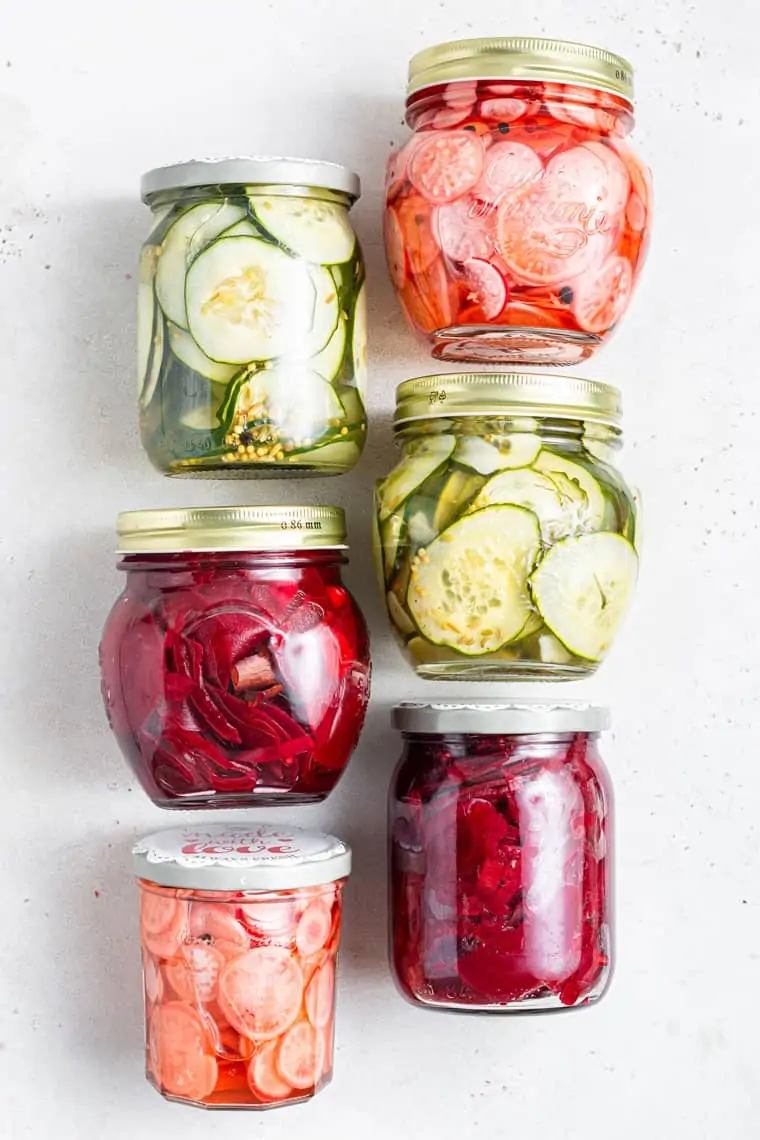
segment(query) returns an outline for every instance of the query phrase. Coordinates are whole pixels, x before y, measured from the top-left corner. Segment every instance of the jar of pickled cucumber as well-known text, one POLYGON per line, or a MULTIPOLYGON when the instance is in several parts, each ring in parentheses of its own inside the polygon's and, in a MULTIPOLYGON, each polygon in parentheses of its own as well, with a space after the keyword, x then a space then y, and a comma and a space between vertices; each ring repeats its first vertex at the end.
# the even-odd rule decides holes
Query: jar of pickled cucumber
POLYGON ((593 673, 611 646, 633 594, 638 572, 638 524, 635 497, 616 468, 615 457, 622 440, 620 394, 614 387, 585 379, 506 373, 436 375, 406 381, 397 388, 394 426, 402 458, 389 476, 377 484, 375 519, 376 566, 391 623, 408 659, 422 677, 479 680, 572 680, 593 673))
POLYGON ((360 457, 366 434, 365 410, 367 334, 364 261, 348 213, 360 192, 358 176, 333 163, 287 159, 240 158, 215 161, 194 161, 150 171, 142 179, 142 196, 153 212, 153 224, 139 261, 138 374, 141 436, 150 459, 164 474, 200 476, 325 475, 349 471, 360 457))
POLYGON ((645 260, 651 224, 652 188, 650 172, 626 139, 633 126, 632 66, 606 50, 575 43, 523 37, 465 40, 442 44, 419 53, 410 62, 405 120, 414 133, 389 159, 386 186, 385 241, 390 275, 409 323, 440 360, 497 363, 567 365, 588 358, 623 318, 645 260))
POLYGON ((612 787, 599 752, 598 736, 608 725, 607 710, 575 702, 501 702, 489 703, 405 703, 393 709, 393 725, 403 733, 404 749, 391 783, 389 810, 391 861, 391 965, 399 989, 411 1002, 429 1007, 500 1012, 570 1008, 599 1001, 609 983, 612 965, 612 787))
POLYGON ((351 868, 351 849, 335 837, 286 825, 217 823, 158 832, 144 838, 133 847, 133 863, 140 893, 140 928, 145 1000, 147 1078, 165 1098, 204 1108, 265 1109, 309 1100, 332 1079, 336 965, 341 932, 342 892, 351 868))

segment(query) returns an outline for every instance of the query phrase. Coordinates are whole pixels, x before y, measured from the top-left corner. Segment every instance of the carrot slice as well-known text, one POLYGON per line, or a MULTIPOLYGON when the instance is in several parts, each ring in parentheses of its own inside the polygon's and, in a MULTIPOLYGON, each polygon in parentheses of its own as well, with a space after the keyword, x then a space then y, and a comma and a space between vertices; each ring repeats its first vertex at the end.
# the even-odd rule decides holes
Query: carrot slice
POLYGON ((277 1066, 280 1074, 293 1088, 304 1089, 314 1086, 321 1074, 322 1052, 320 1036, 308 1021, 302 1020, 291 1027, 282 1039, 277 1057, 277 1066))
POLYGON ((181 946, 188 936, 187 911, 187 904, 179 900, 142 892, 140 912, 142 946, 158 958, 170 958, 177 954, 181 946))
POLYGON ((213 946, 202 942, 185 944, 181 949, 179 955, 167 963, 165 969, 167 979, 178 998, 182 1001, 207 1003, 215 997, 217 989, 219 976, 225 964, 225 957, 213 946))
POLYGON ((296 933, 296 944, 299 952, 303 957, 307 957, 315 953, 323 947, 329 936, 331 928, 331 910, 322 900, 313 900, 305 910, 299 921, 296 933))
POLYGON ((192 1008, 181 1003, 169 1003, 155 1008, 150 1021, 149 1034, 149 1055, 151 1071, 162 1090, 170 1094, 192 1100, 199 1100, 211 1093, 215 1087, 218 1071, 216 1061, 207 1050, 207 1040, 200 1017, 192 1008))
POLYGON ((232 959, 249 948, 249 936, 242 924, 238 922, 228 905, 220 903, 196 902, 190 906, 190 932, 195 938, 211 943, 227 959, 232 959))
POLYGON ((252 1058, 248 1068, 248 1077, 249 1083, 254 1093, 264 1101, 276 1101, 284 1099, 292 1093, 292 1088, 279 1074, 276 1063, 279 1043, 274 1040, 266 1043, 259 1048, 252 1058))
POLYGON ((323 1029, 330 1021, 333 1013, 335 985, 335 968, 333 959, 328 959, 315 973, 307 988, 305 998, 306 1008, 309 1020, 316 1029, 323 1029))
POLYGON ((275 946, 261 946, 253 949, 229 963, 221 976, 219 984, 219 1003, 226 1018, 238 1031, 254 1041, 266 1040, 278 1036, 294 1022, 300 1010, 303 994, 303 976, 299 965, 287 949, 275 946))

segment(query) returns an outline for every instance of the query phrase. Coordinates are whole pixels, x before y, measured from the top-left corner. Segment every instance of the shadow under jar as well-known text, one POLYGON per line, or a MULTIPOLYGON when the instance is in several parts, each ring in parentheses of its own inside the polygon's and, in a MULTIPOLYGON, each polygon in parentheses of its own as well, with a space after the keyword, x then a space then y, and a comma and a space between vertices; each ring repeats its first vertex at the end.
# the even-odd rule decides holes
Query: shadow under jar
POLYGON ((336 785, 359 739, 369 695, 370 663, 368 636, 362 614, 341 579, 346 525, 342 509, 329 507, 241 507, 132 512, 118 516, 120 567, 127 575, 126 587, 107 618, 100 648, 103 697, 109 722, 123 752, 151 800, 163 808, 245 807, 322 801, 336 785))
POLYGON ((400 992, 414 1004, 449 1009, 504 1012, 559 1009, 594 1003, 604 994, 611 976, 612 870, 611 785, 597 748, 598 733, 609 723, 605 710, 581 704, 496 703, 492 704, 402 704, 393 709, 394 726, 404 734, 404 750, 391 784, 389 811, 391 883, 391 964, 400 992))
POLYGON ((375 518, 376 565, 391 623, 406 655, 421 677, 469 680, 572 680, 593 673, 608 651, 630 602, 638 576, 637 511, 633 495, 613 464, 621 439, 620 393, 613 386, 567 376, 544 377, 534 374, 490 373, 423 377, 402 383, 397 390, 394 426, 402 458, 388 477, 377 484, 375 518))
POLYGON ((140 892, 140 932, 143 966, 146 1033, 146 1077, 166 1099, 206 1108, 264 1109, 308 1100, 332 1079, 336 967, 341 931, 342 891, 351 866, 351 850, 336 837, 287 826, 215 824, 153 833, 133 847, 133 862, 140 892))
POLYGON ((625 140, 633 125, 632 69, 626 61, 601 49, 561 41, 523 38, 462 40, 429 48, 410 61, 406 120, 414 135, 388 159, 386 190, 385 245, 391 278, 411 327, 430 345, 434 358, 451 361, 568 365, 588 358, 622 319, 642 267, 648 246, 652 204, 651 174, 625 140))
POLYGON ((150 171, 142 180, 142 197, 155 214, 151 232, 142 250, 139 272, 138 365, 140 423, 143 445, 155 467, 168 475, 205 476, 327 475, 344 473, 355 465, 365 444, 367 331, 364 260, 348 215, 360 191, 358 176, 336 164, 294 159, 230 159, 191 162, 150 171))

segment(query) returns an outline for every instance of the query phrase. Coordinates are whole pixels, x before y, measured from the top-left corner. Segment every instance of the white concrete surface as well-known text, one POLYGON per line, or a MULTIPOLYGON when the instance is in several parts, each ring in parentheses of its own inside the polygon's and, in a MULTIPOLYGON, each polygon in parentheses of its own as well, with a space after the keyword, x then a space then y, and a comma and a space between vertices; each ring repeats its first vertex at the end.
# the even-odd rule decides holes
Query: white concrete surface
POLYGON ((538 1, 517 7, 492 0, 333 0, 101 2, 7 2, 0 16, 0 281, 3 520, 0 530, 0 691, 3 791, 0 801, 0 1135, 6 1140, 122 1140, 166 1136, 299 1140, 360 1135, 370 1140, 534 1137, 538 1140, 752 1140, 760 1134, 760 1061, 756 1031, 760 993, 760 712, 758 415, 760 98, 753 0, 538 1), (580 38, 619 50, 635 61, 639 94, 636 142, 654 168, 657 194, 655 242, 638 296, 615 341, 585 371, 622 384, 627 402, 627 469, 642 483, 647 504, 645 573, 627 631, 596 681, 577 690, 614 704, 615 731, 605 748, 618 796, 618 968, 611 994, 597 1009, 559 1017, 491 1019, 417 1012, 397 997, 385 965, 384 798, 399 746, 387 723, 393 700, 437 690, 413 678, 390 640, 376 595, 368 553, 370 486, 394 461, 388 420, 395 383, 430 366, 404 326, 384 274, 380 241, 381 182, 386 151, 400 136, 407 57, 421 46, 457 36, 517 32, 580 38), (266 1114, 207 1114, 165 1104, 143 1080, 140 980, 129 845, 140 832, 177 820, 154 809, 137 788, 106 728, 99 698, 96 649, 102 622, 121 584, 112 558, 114 514, 128 507, 297 500, 346 503, 354 556, 347 575, 374 631, 375 694, 363 742, 339 791, 322 807, 298 815, 337 831, 356 846, 341 981, 335 1083, 310 1105, 266 1114), (289 152, 345 161, 359 169, 366 189, 355 215, 368 255, 371 299, 371 441, 356 474, 335 481, 246 484, 167 481, 152 470, 140 449, 135 424, 133 365, 135 261, 148 216, 137 195, 139 174, 154 165, 200 153, 289 152))

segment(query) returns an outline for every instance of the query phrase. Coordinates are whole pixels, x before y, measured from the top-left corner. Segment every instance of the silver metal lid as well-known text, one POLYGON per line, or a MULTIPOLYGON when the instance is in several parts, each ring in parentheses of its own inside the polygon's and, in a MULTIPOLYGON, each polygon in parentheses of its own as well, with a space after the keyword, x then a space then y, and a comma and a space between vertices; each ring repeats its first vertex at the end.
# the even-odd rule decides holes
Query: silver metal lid
POLYGON ((207 186, 242 185, 274 185, 310 187, 346 194, 356 201, 360 195, 360 181, 358 175, 342 165, 325 161, 284 157, 255 156, 251 157, 235 157, 194 159, 153 169, 141 177, 141 198, 148 204, 153 196, 162 192, 207 186))
POLYGON ((409 734, 530 734, 564 732, 601 732, 609 727, 609 709, 582 702, 497 701, 492 703, 478 702, 403 702, 393 707, 392 724, 396 729, 409 734))
POLYGON ((152 833, 136 843, 132 850, 134 872, 137 877, 164 886, 200 890, 234 891, 239 890, 261 891, 282 890, 320 885, 346 877, 351 871, 351 850, 343 841, 331 835, 287 825, 211 823, 180 827, 152 833))

